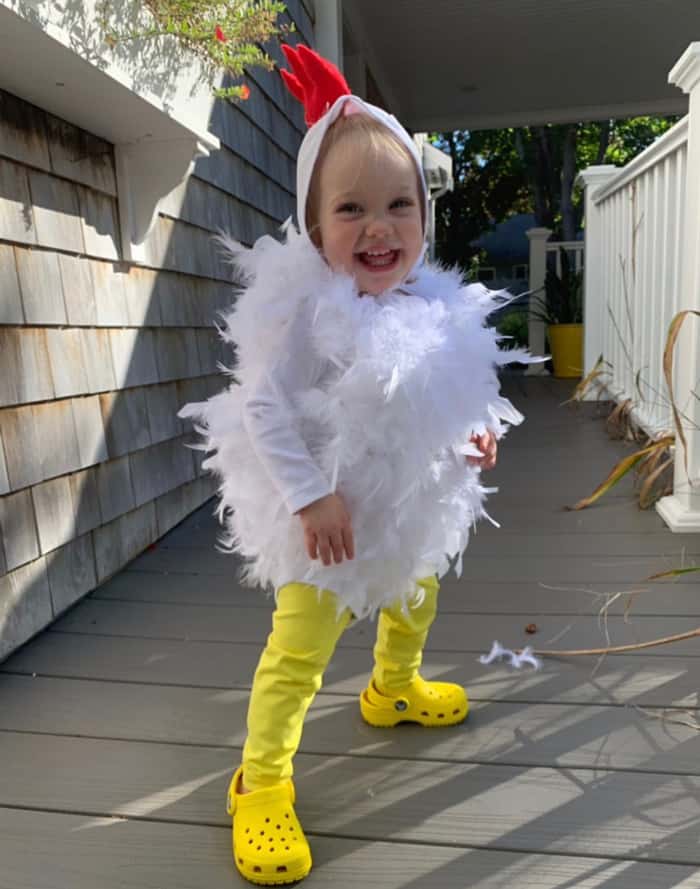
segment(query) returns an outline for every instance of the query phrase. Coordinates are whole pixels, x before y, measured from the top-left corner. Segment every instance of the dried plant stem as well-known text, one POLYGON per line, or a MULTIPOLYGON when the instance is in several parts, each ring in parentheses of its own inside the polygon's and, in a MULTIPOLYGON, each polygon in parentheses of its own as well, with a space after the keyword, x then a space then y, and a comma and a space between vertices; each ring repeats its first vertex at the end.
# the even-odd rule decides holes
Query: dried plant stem
POLYGON ((700 636, 700 627, 683 633, 644 642, 600 648, 569 650, 544 650, 536 649, 533 653, 539 656, 579 656, 612 654, 645 649, 661 645, 680 641, 700 636))

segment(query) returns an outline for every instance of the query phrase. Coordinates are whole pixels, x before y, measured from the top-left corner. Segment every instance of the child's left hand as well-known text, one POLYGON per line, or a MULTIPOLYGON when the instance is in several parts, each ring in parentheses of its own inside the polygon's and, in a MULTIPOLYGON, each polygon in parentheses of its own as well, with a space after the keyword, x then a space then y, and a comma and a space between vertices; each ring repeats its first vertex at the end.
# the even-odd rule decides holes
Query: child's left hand
POLYGON ((467 456, 466 459, 470 465, 478 466, 483 470, 490 470, 496 465, 497 455, 497 441, 492 431, 488 430, 482 435, 472 435, 470 442, 475 444, 478 449, 482 452, 483 456, 479 457, 467 456))

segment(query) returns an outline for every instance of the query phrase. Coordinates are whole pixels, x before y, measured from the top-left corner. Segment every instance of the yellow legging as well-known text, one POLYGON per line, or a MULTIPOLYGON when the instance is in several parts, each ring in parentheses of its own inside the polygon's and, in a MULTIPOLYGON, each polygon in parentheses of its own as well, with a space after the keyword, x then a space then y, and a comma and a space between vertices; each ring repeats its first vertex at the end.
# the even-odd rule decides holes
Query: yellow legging
MULTIPOLYGON (((254 790, 275 784, 293 774, 292 760, 299 746, 306 712, 322 684, 323 674, 339 639, 353 615, 347 610, 338 616, 336 595, 307 584, 291 583, 278 590, 277 606, 273 616, 273 627, 255 673, 248 711, 248 734, 243 753, 243 779, 247 789, 254 790)), ((390 694, 403 690, 418 672, 427 635, 436 613, 438 586, 437 578, 431 577, 418 582, 426 596, 420 605, 414 604, 405 610, 399 605, 383 609, 379 615, 374 657, 373 679, 380 692, 390 694)))

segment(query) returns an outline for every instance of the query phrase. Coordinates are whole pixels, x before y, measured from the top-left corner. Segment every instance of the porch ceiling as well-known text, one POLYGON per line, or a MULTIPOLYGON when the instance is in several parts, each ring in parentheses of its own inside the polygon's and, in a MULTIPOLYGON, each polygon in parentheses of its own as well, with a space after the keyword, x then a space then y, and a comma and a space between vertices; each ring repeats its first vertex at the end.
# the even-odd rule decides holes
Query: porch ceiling
POLYGON ((660 113, 686 113, 687 97, 667 82, 668 73, 690 42, 700 39, 700 3, 696 0, 380 0, 348 0, 344 4, 346 54, 360 47, 388 104, 413 131, 487 128, 660 113))

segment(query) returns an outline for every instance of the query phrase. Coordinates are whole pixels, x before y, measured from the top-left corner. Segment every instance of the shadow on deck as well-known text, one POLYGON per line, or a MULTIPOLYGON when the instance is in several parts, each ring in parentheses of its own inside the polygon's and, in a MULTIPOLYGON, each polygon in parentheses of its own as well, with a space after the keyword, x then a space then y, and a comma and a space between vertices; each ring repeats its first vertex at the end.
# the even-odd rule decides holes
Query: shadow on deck
MULTIPOLYGON (((310 837, 316 865, 306 887, 406 889, 605 887, 700 888, 700 731, 697 724, 700 647, 697 640, 606 658, 547 659, 541 672, 480 665, 477 659, 496 638, 510 646, 568 649, 645 640, 694 628, 700 624, 700 587, 697 582, 651 584, 644 579, 654 572, 699 560, 700 535, 671 535, 654 511, 639 512, 626 487, 582 514, 562 510, 593 489, 625 448, 608 440, 594 406, 560 407, 572 386, 547 379, 511 378, 508 393, 528 419, 503 442, 490 509, 503 528, 480 527, 467 552, 462 579, 446 578, 425 661, 424 674, 465 683, 473 708, 465 725, 452 729, 373 729, 361 722, 356 698, 371 668, 372 624, 362 622, 345 635, 309 717, 296 770, 299 815, 310 837), (604 621, 600 609, 617 593, 604 621)), ((229 822, 224 809, 226 787, 244 739, 247 689, 269 625, 271 604, 259 594, 234 586, 230 558, 214 552, 215 524, 206 506, 2 665, 0 680, 0 886, 63 889, 134 887, 211 889, 242 885, 231 860, 229 822)))

